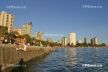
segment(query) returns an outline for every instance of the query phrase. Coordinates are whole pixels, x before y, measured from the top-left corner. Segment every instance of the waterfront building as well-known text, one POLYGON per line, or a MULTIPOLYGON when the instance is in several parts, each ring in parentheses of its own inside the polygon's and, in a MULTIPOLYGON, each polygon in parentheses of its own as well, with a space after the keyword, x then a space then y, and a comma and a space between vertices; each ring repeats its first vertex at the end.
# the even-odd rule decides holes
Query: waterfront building
POLYGON ((97 37, 94 37, 94 44, 98 45, 99 43, 99 41, 97 37))
POLYGON ((94 42, 92 37, 91 41, 91 45, 94 45, 94 42))
POLYGON ((85 36, 84 40, 84 44, 87 44, 87 38, 85 36))
POLYGON ((99 43, 99 39, 96 37, 95 37, 91 39, 91 44, 94 45, 98 45, 99 43))
POLYGON ((10 13, 8 13, 4 11, 0 12, 0 26, 3 26, 8 28, 8 33, 13 31, 14 29, 14 15, 10 13))
POLYGON ((27 22, 29 23, 25 23, 22 27, 22 32, 23 34, 27 34, 31 36, 32 36, 32 22, 27 22))
POLYGON ((44 33, 42 32, 37 32, 36 35, 36 39, 39 40, 43 41, 44 39, 44 35, 43 37, 44 33))
POLYGON ((49 42, 53 42, 52 38, 50 37, 48 37, 47 40, 49 42))
POLYGON ((67 38, 66 37, 62 37, 62 38, 61 42, 62 46, 67 46, 67 38))
POLYGON ((76 45, 76 33, 72 32, 69 34, 69 44, 72 45, 76 45))
POLYGON ((20 35, 24 34, 22 32, 22 28, 15 28, 14 31, 18 33, 20 35))

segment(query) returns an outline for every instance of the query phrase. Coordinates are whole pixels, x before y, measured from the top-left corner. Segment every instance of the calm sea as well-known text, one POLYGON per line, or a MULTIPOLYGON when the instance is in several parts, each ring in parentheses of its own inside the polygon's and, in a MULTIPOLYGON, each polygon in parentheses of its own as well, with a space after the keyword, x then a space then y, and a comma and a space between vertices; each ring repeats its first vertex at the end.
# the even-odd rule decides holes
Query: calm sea
POLYGON ((42 59, 41 59, 37 62, 33 62, 31 66, 30 65, 30 69, 27 70, 30 72, 108 72, 108 48, 59 48, 54 52, 53 52, 47 56, 42 59))

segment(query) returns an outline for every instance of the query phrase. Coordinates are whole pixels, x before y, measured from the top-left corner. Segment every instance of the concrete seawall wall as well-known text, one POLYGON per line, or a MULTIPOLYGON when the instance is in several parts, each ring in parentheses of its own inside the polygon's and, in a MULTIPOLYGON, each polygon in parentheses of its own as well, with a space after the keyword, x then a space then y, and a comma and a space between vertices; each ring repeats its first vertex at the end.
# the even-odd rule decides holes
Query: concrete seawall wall
POLYGON ((27 51, 17 50, 16 51, 15 45, 0 45, 0 66, 1 70, 3 70, 9 67, 13 66, 18 63, 21 59, 22 58, 23 58, 25 62, 26 62, 33 59, 34 58, 44 56, 46 54, 51 53, 49 52, 53 51, 53 49, 49 47, 39 47, 33 46, 27 47, 27 51))

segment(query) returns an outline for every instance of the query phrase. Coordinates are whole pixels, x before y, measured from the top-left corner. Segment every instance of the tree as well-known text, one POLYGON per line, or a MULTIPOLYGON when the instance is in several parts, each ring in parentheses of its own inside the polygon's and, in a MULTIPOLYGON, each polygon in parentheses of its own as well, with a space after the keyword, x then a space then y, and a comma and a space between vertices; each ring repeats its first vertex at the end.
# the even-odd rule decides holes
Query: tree
POLYGON ((8 28, 4 26, 0 26, 0 35, 5 35, 3 34, 7 33, 8 28))
POLYGON ((28 34, 25 34, 23 35, 26 40, 26 43, 30 43, 32 39, 28 34))
POLYGON ((44 46, 48 46, 49 44, 49 42, 47 41, 41 41, 41 42, 44 46))
POLYGON ((106 44, 104 43, 102 43, 101 46, 106 46, 106 44))

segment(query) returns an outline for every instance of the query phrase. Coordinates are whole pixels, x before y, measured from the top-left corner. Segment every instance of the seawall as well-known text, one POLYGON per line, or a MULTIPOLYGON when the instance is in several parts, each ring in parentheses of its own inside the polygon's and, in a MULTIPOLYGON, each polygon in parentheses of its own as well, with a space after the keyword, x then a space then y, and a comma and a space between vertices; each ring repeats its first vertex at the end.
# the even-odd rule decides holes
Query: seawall
POLYGON ((49 47, 43 47, 31 46, 27 47, 27 51, 17 50, 16 49, 15 45, 10 45, 12 44, 8 45, 10 44, 7 45, 4 44, 0 45, 0 72, 1 72, 7 68, 14 66, 12 67, 14 67, 16 63, 17 64, 23 57, 23 59, 25 62, 32 60, 32 59, 40 57, 45 55, 53 51, 53 48, 49 47))

